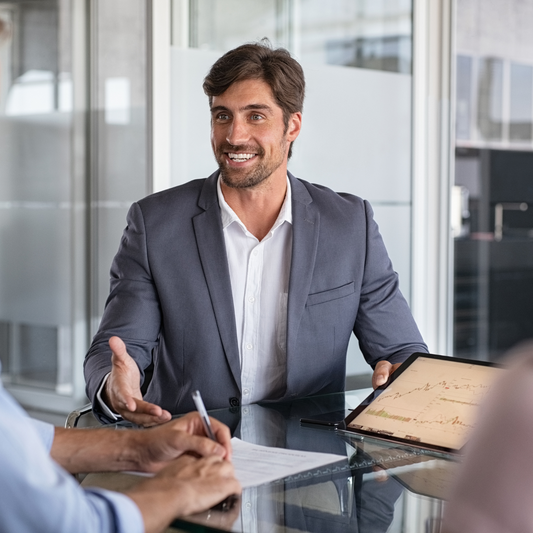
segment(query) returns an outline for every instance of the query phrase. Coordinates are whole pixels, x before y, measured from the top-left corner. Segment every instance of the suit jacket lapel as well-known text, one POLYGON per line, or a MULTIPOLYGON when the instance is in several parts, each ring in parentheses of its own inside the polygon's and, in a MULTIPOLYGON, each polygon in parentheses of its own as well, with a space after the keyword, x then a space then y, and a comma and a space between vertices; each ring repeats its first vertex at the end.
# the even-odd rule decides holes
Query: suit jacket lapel
POLYGON ((239 389, 241 388, 241 373, 234 312, 230 279, 220 213, 216 190, 218 171, 205 181, 200 196, 198 204, 204 211, 193 218, 193 225, 202 266, 208 287, 222 343, 228 363, 239 389))
POLYGON ((320 214, 314 205, 311 197, 305 186, 289 173, 289 178, 291 183, 292 201, 293 235, 293 244, 289 284, 287 338, 287 382, 288 390, 298 390, 294 386, 299 380, 302 362, 297 360, 298 355, 297 346, 298 330, 302 315, 304 311, 311 284, 314 269, 317 250, 320 222, 320 214))

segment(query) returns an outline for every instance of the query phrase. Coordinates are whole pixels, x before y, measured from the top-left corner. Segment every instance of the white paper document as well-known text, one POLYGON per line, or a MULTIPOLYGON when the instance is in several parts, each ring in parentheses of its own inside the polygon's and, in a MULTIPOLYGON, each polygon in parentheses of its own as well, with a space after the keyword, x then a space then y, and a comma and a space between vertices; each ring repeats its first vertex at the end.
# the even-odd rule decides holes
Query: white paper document
POLYGON ((231 441, 233 452, 232 462, 235 469, 235 475, 241 484, 243 488, 253 487, 305 471, 312 470, 338 461, 347 460, 346 456, 332 454, 292 450, 251 444, 234 437, 231 441))

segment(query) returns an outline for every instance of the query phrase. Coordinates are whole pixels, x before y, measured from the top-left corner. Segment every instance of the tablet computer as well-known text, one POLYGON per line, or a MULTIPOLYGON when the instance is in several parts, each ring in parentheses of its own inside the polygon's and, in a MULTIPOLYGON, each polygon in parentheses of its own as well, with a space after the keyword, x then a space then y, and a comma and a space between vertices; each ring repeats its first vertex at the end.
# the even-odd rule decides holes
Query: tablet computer
POLYGON ((377 389, 360 404, 337 428, 345 431, 406 444, 445 453, 460 453, 476 420, 478 408, 494 381, 503 372, 503 367, 495 363, 422 353, 414 353, 391 376, 388 382, 377 389))

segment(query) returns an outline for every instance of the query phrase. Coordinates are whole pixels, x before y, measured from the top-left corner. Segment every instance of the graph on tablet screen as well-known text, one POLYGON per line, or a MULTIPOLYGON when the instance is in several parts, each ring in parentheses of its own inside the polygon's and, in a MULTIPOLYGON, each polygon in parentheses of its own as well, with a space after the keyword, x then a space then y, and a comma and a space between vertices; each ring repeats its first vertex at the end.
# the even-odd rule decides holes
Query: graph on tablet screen
POLYGON ((363 430, 408 440, 414 443, 425 443, 455 449, 461 448, 474 424, 479 406, 496 377, 501 373, 501 368, 464 363, 451 365, 443 360, 420 357, 408 368, 379 396, 348 425, 349 428, 363 430))

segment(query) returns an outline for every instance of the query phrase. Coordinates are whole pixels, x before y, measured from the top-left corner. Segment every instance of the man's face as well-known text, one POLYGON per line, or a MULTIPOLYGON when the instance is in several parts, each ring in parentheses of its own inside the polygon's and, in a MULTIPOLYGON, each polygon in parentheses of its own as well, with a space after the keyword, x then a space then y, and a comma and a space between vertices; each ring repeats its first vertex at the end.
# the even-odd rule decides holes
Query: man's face
POLYGON ((266 82, 252 79, 237 82, 230 86, 223 94, 213 97, 211 107, 211 142, 215 157, 219 166, 223 183, 232 188, 250 188, 259 184, 276 172, 286 174, 287 156, 290 143, 295 140, 299 133, 301 125, 301 113, 291 114, 287 128, 284 123, 282 110, 275 101, 270 88, 266 82))

